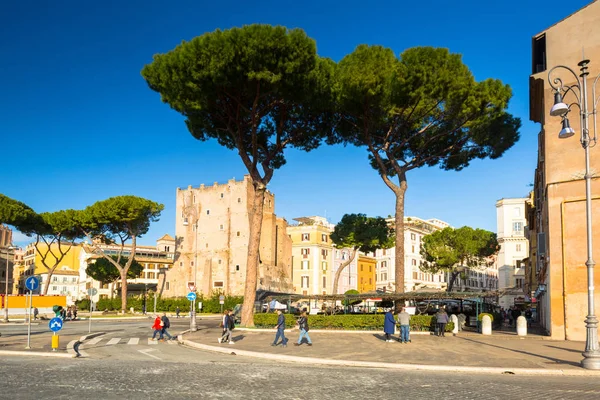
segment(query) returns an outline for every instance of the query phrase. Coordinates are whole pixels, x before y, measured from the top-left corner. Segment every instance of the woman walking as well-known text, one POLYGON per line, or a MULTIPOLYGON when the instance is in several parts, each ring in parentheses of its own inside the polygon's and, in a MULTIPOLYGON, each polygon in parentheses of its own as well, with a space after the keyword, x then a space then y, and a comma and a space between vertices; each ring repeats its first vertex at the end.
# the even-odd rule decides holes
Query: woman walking
POLYGON ((298 341, 295 345, 296 346, 300 346, 304 337, 306 337, 308 344, 308 346, 312 346, 312 342, 309 335, 308 334, 309 328, 308 323, 307 314, 304 310, 301 314, 300 318, 298 320, 298 325, 300 332, 299 336, 298 341))

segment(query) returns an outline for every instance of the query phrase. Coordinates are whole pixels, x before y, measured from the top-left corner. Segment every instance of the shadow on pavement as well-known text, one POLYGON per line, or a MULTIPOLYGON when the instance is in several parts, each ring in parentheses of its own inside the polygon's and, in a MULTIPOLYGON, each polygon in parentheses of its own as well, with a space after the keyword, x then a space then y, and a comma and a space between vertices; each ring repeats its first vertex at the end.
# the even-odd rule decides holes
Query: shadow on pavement
POLYGON ((574 362, 552 357, 545 356, 521 350, 512 349, 507 347, 487 343, 463 337, 457 337, 458 339, 467 341, 478 344, 496 348, 513 352, 527 355, 548 360, 557 363, 565 364, 573 366, 580 367, 580 363, 574 362))

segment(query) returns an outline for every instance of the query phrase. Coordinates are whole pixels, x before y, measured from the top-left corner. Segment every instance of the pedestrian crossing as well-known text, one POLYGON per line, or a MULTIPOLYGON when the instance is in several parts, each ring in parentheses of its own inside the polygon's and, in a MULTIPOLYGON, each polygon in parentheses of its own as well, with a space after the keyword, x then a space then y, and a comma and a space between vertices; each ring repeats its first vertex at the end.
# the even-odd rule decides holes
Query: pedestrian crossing
POLYGON ((97 337, 84 342, 79 348, 85 348, 105 346, 124 345, 149 345, 151 346, 161 344, 175 345, 178 343, 177 340, 163 340, 165 341, 152 340, 152 338, 142 338, 137 337, 129 338, 123 338, 117 337, 109 338, 101 337, 97 337))

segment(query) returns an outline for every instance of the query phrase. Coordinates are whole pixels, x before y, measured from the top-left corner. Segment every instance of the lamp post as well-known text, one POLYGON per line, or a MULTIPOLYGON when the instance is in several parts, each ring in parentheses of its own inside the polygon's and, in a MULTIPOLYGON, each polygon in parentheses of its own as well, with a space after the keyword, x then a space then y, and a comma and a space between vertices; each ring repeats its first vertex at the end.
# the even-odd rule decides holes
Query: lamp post
POLYGON ((6 247, 6 263, 5 280, 5 284, 4 315, 4 322, 9 322, 8 303, 8 292, 9 270, 9 255, 10 255, 9 251, 12 250, 19 248, 14 246, 13 246, 10 246, 6 247))
POLYGON ((591 187, 590 158, 589 149, 597 144, 596 127, 596 117, 598 98, 596 94, 596 84, 600 76, 596 77, 592 86, 592 111, 588 109, 587 81, 589 60, 585 59, 578 63, 580 70, 579 76, 573 69, 563 65, 554 66, 548 73, 548 81, 554 92, 554 104, 550 111, 550 116, 558 116, 562 118, 562 128, 559 134, 559 139, 569 138, 575 134, 575 130, 571 127, 567 116, 573 106, 578 106, 581 125, 580 142, 585 152, 585 176, 586 210, 587 256, 586 267, 587 265, 588 293, 588 314, 585 319, 586 327, 586 346, 583 354, 584 358, 581 362, 583 368, 596 370, 600 369, 600 350, 598 340, 598 320, 595 314, 594 293, 594 270, 592 226, 592 215, 591 202, 592 198, 591 187), (569 85, 565 85, 559 76, 552 79, 552 74, 556 69, 569 71, 575 79, 576 83, 569 85), (569 105, 563 102, 563 97, 570 92, 577 100, 569 105), (593 116, 594 130, 592 137, 589 130, 589 116, 593 116))

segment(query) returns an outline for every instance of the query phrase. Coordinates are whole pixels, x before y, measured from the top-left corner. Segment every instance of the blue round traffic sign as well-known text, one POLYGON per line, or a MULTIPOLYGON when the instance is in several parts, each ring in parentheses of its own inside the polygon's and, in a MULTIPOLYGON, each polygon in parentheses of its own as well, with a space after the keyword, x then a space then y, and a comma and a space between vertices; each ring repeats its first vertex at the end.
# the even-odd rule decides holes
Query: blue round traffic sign
POLYGON ((33 291, 37 290, 39 287, 39 279, 35 276, 30 276, 32 277, 28 277, 25 281, 25 285, 28 290, 33 291))
POLYGON ((196 293, 192 292, 191 292, 187 294, 187 299, 190 301, 195 301, 197 297, 196 293))
POLYGON ((55 317, 56 318, 52 318, 49 322, 49 328, 54 332, 56 332, 62 329, 63 325, 63 321, 61 318, 55 317))

